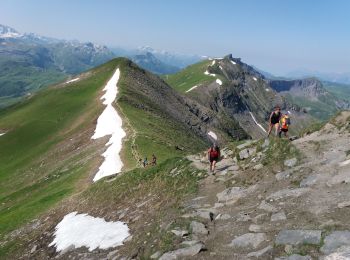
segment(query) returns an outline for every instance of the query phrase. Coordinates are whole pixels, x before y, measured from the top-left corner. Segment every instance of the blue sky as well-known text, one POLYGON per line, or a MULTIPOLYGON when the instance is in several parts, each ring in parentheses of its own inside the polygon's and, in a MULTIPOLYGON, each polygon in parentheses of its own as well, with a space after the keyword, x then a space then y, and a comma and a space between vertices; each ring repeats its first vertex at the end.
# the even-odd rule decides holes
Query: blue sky
POLYGON ((11 26, 21 32, 32 32, 52 37, 85 41, 92 41, 110 46, 118 46, 131 48, 147 45, 157 49, 161 49, 183 53, 216 56, 220 56, 231 53, 236 57, 242 57, 245 62, 255 65, 267 71, 281 75, 290 71, 304 69, 328 72, 350 72, 350 0, 319 0, 315 1, 301 0, 198 0, 99 0, 2 0, 0 4, 0 23, 11 26))

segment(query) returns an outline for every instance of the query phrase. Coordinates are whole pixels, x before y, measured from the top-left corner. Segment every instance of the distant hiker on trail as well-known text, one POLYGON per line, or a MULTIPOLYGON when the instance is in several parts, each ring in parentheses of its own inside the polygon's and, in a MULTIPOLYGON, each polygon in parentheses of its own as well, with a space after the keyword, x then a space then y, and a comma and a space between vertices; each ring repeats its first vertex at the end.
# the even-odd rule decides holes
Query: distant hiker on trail
POLYGON ((280 139, 283 131, 285 137, 288 138, 288 131, 290 123, 290 119, 287 113, 281 116, 280 123, 280 128, 279 135, 280 139))
POLYGON ((143 167, 146 167, 148 164, 148 160, 146 156, 145 159, 143 161, 143 167))
POLYGON ((157 159, 155 155, 156 154, 152 154, 152 166, 156 166, 157 164, 157 159))
POLYGON ((278 106, 276 106, 274 110, 271 114, 269 118, 269 125, 268 138, 271 132, 273 127, 275 128, 275 135, 276 137, 279 133, 279 124, 281 116, 281 108, 278 106))
POLYGON ((218 146, 217 145, 213 145, 208 151, 208 157, 210 164, 210 171, 214 174, 216 164, 218 161, 220 157, 220 150, 218 146))

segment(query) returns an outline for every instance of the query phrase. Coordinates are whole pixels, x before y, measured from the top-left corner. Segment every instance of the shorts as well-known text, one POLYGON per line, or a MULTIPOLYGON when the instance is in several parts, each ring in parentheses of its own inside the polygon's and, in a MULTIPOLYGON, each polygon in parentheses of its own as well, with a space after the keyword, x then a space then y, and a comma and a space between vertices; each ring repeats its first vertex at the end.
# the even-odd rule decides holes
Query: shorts
POLYGON ((283 129, 282 127, 281 132, 288 132, 288 129, 283 129))
POLYGON ((273 125, 274 125, 280 122, 279 121, 278 119, 273 119, 273 117, 270 123, 273 125))
POLYGON ((218 157, 211 157, 209 160, 211 164, 214 160, 215 161, 217 162, 218 161, 218 157))

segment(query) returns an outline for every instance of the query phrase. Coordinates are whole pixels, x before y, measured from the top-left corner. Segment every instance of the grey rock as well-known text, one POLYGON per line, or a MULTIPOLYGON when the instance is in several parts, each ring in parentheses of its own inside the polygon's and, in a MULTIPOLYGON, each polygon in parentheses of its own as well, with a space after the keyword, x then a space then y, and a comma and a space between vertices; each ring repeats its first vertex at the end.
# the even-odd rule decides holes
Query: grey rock
POLYGON ((305 192, 309 191, 309 188, 298 188, 296 189, 284 189, 271 194, 271 195, 268 196, 267 199, 272 199, 276 200, 283 199, 289 197, 298 197, 305 193, 305 192))
POLYGON ((298 254, 294 254, 292 255, 283 257, 275 258, 275 260, 312 260, 312 257, 308 255, 304 256, 298 254))
POLYGON ((264 214, 260 214, 251 219, 254 224, 261 224, 265 221, 266 221, 269 215, 265 213, 264 214))
POLYGON ((218 214, 216 218, 214 219, 217 220, 227 220, 232 218, 231 215, 227 214, 218 214))
POLYGON ((258 251, 252 252, 247 255, 249 257, 254 257, 258 258, 262 256, 273 249, 274 248, 270 245, 258 251))
POLYGON ((220 208, 224 206, 224 204, 222 203, 215 203, 214 206, 215 210, 216 208, 220 208))
POLYGON ((350 201, 346 201, 344 202, 338 203, 337 207, 339 208, 350 207, 350 201))
POLYGON ((330 234, 331 235, 326 236, 324 240, 324 244, 321 248, 321 252, 325 254, 329 254, 334 252, 341 247, 346 246, 350 247, 350 231, 335 231, 330 234))
POLYGON ((278 209, 272 205, 266 202, 267 201, 262 201, 258 207, 258 209, 264 210, 268 212, 274 213, 278 211, 278 209))
POLYGON ((256 153, 256 149, 255 147, 253 148, 247 148, 239 152, 239 156, 241 160, 247 159, 248 158, 256 153))
POLYGON ((34 245, 31 250, 30 253, 33 254, 37 249, 37 245, 34 245))
POLYGON ((118 249, 113 251, 112 251, 108 253, 107 257, 108 259, 112 259, 118 252, 119 250, 118 249))
POLYGON ((292 172, 293 171, 288 170, 286 171, 280 172, 275 175, 275 178, 279 181, 289 178, 292 172))
POLYGON ((271 218, 271 222, 280 221, 286 220, 287 219, 285 213, 282 211, 274 214, 272 214, 271 218))
POLYGON ((201 223, 196 221, 192 221, 190 225, 190 227, 192 231, 193 234, 200 235, 207 235, 209 232, 206 228, 204 224, 201 223))
POLYGON ((308 244, 312 244, 316 245, 320 244, 321 240, 321 231, 319 230, 283 230, 278 233, 278 234, 276 238, 276 244, 279 245, 298 245, 307 243, 308 244))
POLYGON ((233 187, 226 189, 223 191, 217 194, 218 202, 223 202, 227 203, 229 202, 232 204, 239 200, 240 198, 244 197, 251 192, 252 192, 256 189, 256 185, 252 185, 246 189, 239 187, 233 187))
POLYGON ((161 252, 159 251, 156 252, 149 257, 152 259, 156 259, 160 257, 161 256, 161 252))
POLYGON ((183 248, 168 252, 162 255, 159 259, 160 260, 167 260, 180 259, 184 257, 188 257, 197 255, 200 251, 205 249, 205 245, 202 243, 200 242, 196 244, 189 247, 183 248))
POLYGON ((260 225, 252 224, 251 224, 248 229, 250 232, 258 233, 262 231, 262 227, 260 225))
POLYGON ((334 252, 322 258, 319 259, 323 260, 343 260, 350 259, 350 247, 348 246, 342 246, 335 251, 337 252, 334 252))
POLYGON ((228 167, 227 170, 230 171, 237 171, 241 168, 237 165, 232 165, 228 167))
POLYGON ((315 184, 316 184, 317 180, 319 179, 319 175, 312 175, 310 176, 309 176, 301 181, 300 186, 300 187, 304 188, 302 187, 309 187, 315 184))
POLYGON ((254 166, 253 169, 256 170, 260 170, 264 167, 263 164, 258 164, 254 166))
POLYGON ((184 241, 179 245, 182 245, 186 247, 194 246, 195 245, 201 242, 197 240, 192 240, 190 241, 184 241))
POLYGON ((247 233, 245 234, 240 236, 232 240, 232 242, 228 245, 235 248, 241 248, 245 249, 250 248, 256 248, 267 239, 267 237, 265 233, 247 233))
POLYGON ((246 222, 251 220, 251 218, 248 213, 241 212, 237 214, 236 219, 237 222, 246 222))
POLYGON ((206 219, 212 221, 215 217, 216 213, 217 215, 217 210, 215 209, 198 209, 196 213, 196 215, 200 217, 201 218, 206 219))
POLYGON ((171 232, 177 236, 182 237, 188 235, 188 231, 186 230, 178 230, 174 229, 176 230, 171 230, 171 232))
POLYGON ((297 161, 297 160, 296 158, 292 158, 284 161, 284 165, 288 167, 294 167, 296 165, 297 161))

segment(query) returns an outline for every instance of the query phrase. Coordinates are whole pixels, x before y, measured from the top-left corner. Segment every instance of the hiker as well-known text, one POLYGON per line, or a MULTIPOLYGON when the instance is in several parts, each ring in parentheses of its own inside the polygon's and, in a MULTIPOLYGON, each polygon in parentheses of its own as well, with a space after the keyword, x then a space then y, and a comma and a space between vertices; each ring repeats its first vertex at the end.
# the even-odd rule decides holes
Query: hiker
POLYGON ((214 174, 216 164, 218 161, 220 157, 220 150, 218 146, 216 145, 212 145, 211 149, 210 147, 207 153, 208 154, 208 158, 210 163, 210 170, 213 174, 214 176, 215 172, 214 174))
POLYGON ((157 159, 155 155, 156 154, 152 154, 152 166, 156 166, 157 164, 157 159))
POLYGON ((277 136, 279 132, 279 124, 281 116, 281 108, 278 106, 276 106, 274 110, 271 114, 269 118, 269 125, 268 138, 271 132, 273 127, 275 128, 275 136, 277 136))
POLYGON ((145 168, 148 164, 148 160, 146 156, 143 162, 143 167, 145 168))
POLYGON ((290 119, 287 113, 286 114, 282 114, 280 121, 280 128, 279 135, 280 139, 283 131, 285 137, 288 138, 288 131, 290 123, 290 119))

